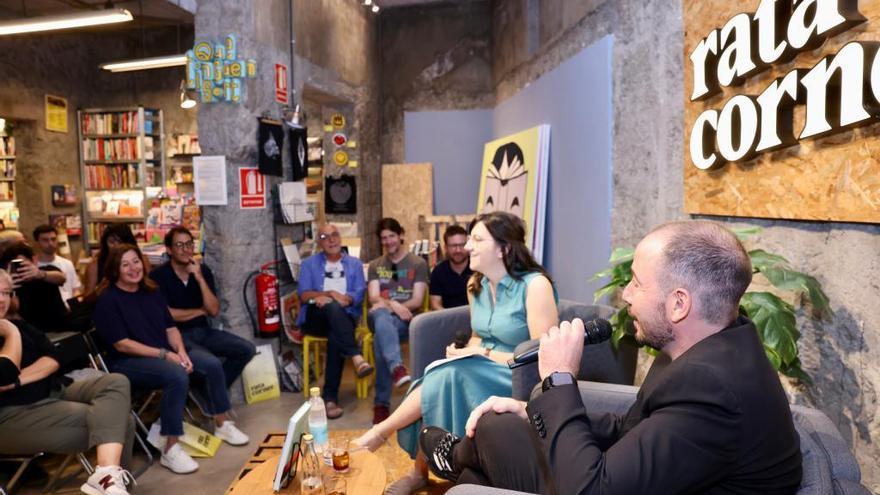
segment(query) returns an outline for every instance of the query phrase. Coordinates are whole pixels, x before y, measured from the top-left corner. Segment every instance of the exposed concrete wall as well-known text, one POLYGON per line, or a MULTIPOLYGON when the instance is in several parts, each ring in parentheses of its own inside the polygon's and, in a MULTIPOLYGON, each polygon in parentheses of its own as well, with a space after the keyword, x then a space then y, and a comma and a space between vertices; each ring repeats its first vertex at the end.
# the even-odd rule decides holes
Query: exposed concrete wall
MULTIPOLYGON (((492 57, 498 99, 505 99, 542 74, 606 34, 614 35, 614 89, 612 245, 634 245, 650 228, 664 221, 688 217, 683 210, 683 28, 680 2, 661 0, 552 0, 542 3, 537 21, 523 16, 529 11, 529 0, 492 2, 494 39, 512 40, 512 43, 494 43, 492 57), (529 24, 539 26, 540 46, 529 57, 529 24), (553 9, 550 4, 561 4, 564 8, 553 9), (518 37, 512 33, 527 33, 518 37)), ((875 492, 880 490, 880 417, 876 416, 880 369, 871 353, 880 346, 880 308, 877 304, 880 273, 880 229, 876 225, 775 221, 715 217, 719 221, 733 225, 759 225, 765 230, 749 243, 787 256, 793 266, 816 276, 826 289, 836 314, 832 323, 816 325, 799 316, 801 360, 816 383, 812 388, 795 392, 794 401, 815 406, 831 417, 854 450, 861 466, 864 483, 875 492)))
MULTIPOLYGON (((18 153, 16 185, 20 212, 20 229, 27 233, 39 224, 47 222, 50 213, 81 213, 80 206, 55 207, 51 205, 50 184, 75 184, 81 194, 76 121, 76 110, 81 108, 142 105, 161 108, 165 111, 165 132, 196 132, 195 113, 180 110, 177 90, 181 75, 180 68, 175 68, 131 73, 113 74, 98 68, 99 63, 142 55, 141 34, 103 33, 72 33, 19 36, 0 39, 0 89, 0 115, 15 120, 18 153), (44 94, 50 94, 67 98, 69 108, 67 133, 50 132, 45 129, 44 94)), ((171 53, 176 50, 176 29, 150 30, 146 34, 148 56, 171 53)), ((191 45, 192 30, 184 28, 181 32, 181 46, 191 45)), ((81 238, 70 238, 75 255, 81 246, 81 238)))

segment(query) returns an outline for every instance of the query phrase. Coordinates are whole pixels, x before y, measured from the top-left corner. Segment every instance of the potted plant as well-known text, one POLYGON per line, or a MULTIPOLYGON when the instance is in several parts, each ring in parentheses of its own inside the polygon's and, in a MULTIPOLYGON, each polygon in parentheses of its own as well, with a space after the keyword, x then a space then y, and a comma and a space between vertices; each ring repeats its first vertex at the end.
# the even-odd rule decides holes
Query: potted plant
MULTIPOLYGON (((740 312, 754 322, 768 359, 779 373, 810 384, 810 380, 801 367, 797 343, 801 335, 796 326, 795 307, 772 292, 757 290, 747 290, 740 301, 740 312)), ((790 263, 783 257, 758 248, 748 251, 754 273, 779 291, 792 293, 801 300, 808 299, 810 308, 809 317, 819 320, 829 320, 833 315, 828 298, 815 278, 791 268, 790 263)), ((611 266, 595 274, 593 280, 610 277, 609 282, 594 293, 595 300, 616 294, 628 284, 632 277, 631 268, 634 248, 617 248, 613 252, 609 261, 611 266)), ((612 342, 616 347, 623 340, 627 340, 633 345, 638 346, 632 334, 632 319, 627 306, 623 306, 610 319, 613 327, 612 342)), ((731 229, 741 240, 760 231, 760 228, 731 229)))

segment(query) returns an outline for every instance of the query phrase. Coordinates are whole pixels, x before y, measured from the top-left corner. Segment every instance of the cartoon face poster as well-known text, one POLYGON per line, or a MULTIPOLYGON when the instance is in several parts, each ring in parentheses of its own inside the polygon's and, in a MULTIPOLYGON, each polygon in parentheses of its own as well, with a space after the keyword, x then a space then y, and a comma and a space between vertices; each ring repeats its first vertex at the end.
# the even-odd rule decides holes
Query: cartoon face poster
POLYGON ((536 258, 540 260, 543 234, 544 210, 546 191, 549 142, 549 125, 542 125, 508 136, 487 143, 484 148, 483 162, 477 209, 478 214, 494 211, 507 211, 520 217, 525 221, 527 228, 527 242, 536 258))

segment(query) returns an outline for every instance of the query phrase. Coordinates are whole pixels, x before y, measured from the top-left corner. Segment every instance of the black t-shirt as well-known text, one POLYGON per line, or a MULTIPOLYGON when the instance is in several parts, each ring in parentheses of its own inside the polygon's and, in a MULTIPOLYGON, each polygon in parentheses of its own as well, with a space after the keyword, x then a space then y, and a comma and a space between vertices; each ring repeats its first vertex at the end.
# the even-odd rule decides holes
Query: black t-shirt
POLYGON ((466 291, 467 283, 473 272, 467 265, 461 274, 456 273, 452 268, 449 260, 445 260, 435 266, 431 273, 429 291, 430 295, 441 296, 443 308, 448 308, 466 305, 468 304, 466 291))
MULTIPOLYGON (((19 315, 26 321, 44 332, 56 331, 66 329, 68 311, 59 291, 59 286, 43 280, 31 280, 14 290, 19 300, 19 315)), ((41 270, 48 272, 62 272, 57 267, 50 265, 40 267, 41 270)))
POLYGON ((141 289, 135 292, 129 292, 121 289, 114 284, 110 286, 98 297, 94 314, 95 329, 105 345, 109 346, 111 357, 120 355, 111 345, 124 339, 131 339, 151 347, 171 349, 167 336, 167 329, 176 326, 168 310, 168 304, 159 290, 149 291, 141 289))
MULTIPOLYGON (((186 284, 178 277, 171 265, 170 261, 154 269, 150 274, 150 278, 157 283, 170 308, 177 309, 195 309, 202 308, 204 303, 199 285, 194 275, 190 274, 186 284)), ((193 328, 209 328, 209 323, 207 317, 202 316, 183 322, 175 322, 180 331, 193 328)), ((216 294, 215 281, 211 270, 203 263, 200 270, 206 282, 212 293, 216 294)))
MULTIPOLYGON (((21 336, 22 346, 21 369, 25 369, 40 358, 46 356, 58 360, 54 346, 43 333, 26 322, 19 320, 10 320, 18 328, 21 336)), ((0 407, 31 404, 48 397, 54 387, 60 386, 60 380, 54 374, 31 384, 24 385, 17 389, 0 392, 0 407)), ((7 377, 5 372, 0 379, 0 383, 13 383, 16 376, 7 377)))

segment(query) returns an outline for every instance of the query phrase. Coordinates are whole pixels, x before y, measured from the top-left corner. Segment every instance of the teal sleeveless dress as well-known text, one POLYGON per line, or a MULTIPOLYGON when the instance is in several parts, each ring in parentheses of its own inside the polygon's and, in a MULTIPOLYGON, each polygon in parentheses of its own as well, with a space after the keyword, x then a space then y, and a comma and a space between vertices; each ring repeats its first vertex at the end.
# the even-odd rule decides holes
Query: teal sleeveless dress
MULTIPOLYGON (((414 459, 418 449, 418 434, 423 424, 441 427, 459 436, 463 436, 466 423, 471 411, 491 396, 511 397, 512 393, 512 373, 507 365, 494 362, 481 356, 471 356, 442 364, 428 370, 422 378, 411 385, 410 392, 417 386, 422 386, 421 404, 422 420, 398 431, 397 436, 399 445, 414 459)), ((523 274, 519 281, 507 275, 498 283, 495 308, 493 308, 488 279, 483 277, 481 293, 471 302, 471 328, 481 340, 482 347, 509 353, 520 343, 530 339, 526 311, 526 291, 529 282, 541 274, 534 272, 523 274)), ((558 302, 558 297, 554 286, 554 299, 558 302)))

